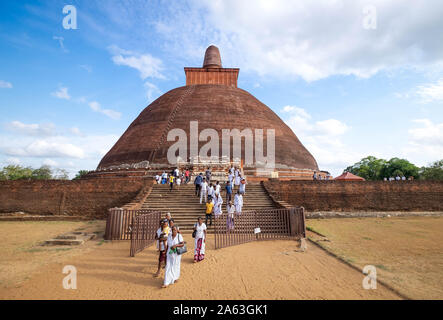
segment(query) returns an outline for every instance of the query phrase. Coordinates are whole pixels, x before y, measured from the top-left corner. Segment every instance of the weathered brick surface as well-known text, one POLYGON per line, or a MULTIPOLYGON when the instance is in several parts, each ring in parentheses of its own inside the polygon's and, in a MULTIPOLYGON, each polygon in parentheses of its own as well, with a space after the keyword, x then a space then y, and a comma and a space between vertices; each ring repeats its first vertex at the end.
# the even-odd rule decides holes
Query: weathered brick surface
MULTIPOLYGON (((117 142, 101 161, 98 167, 107 167, 115 165, 138 163, 147 160, 154 164, 169 165, 167 154, 169 148, 175 141, 161 141, 161 135, 171 120, 170 129, 176 128, 184 130, 187 134, 188 144, 191 137, 190 130, 190 121, 198 121, 198 133, 205 129, 213 129, 217 131, 219 138, 219 149, 222 145, 222 129, 251 129, 253 133, 255 129, 263 129, 263 145, 266 156, 267 140, 267 129, 275 129, 275 159, 277 168, 292 168, 318 170, 318 166, 314 158, 298 139, 291 129, 269 108, 245 90, 229 86, 204 84, 206 85, 196 85, 190 96, 184 95, 190 87, 182 87, 174 89, 163 95, 143 110, 117 142), (184 98, 180 107, 172 120, 168 117, 183 95, 184 98), (154 152, 158 143, 162 144, 155 154, 154 152)), ((198 150, 205 145, 208 141, 199 141, 198 150)), ((246 144, 242 142, 242 158, 244 158, 246 144)), ((191 152, 188 148, 188 157, 191 152)))
POLYGON ((152 183, 152 179, 93 179, 74 181, 51 180, 47 181, 4 181, 0 182, 0 212, 16 212, 21 211, 33 214, 67 215, 72 216, 79 215, 94 218, 101 218, 105 216, 108 208, 115 207, 120 207, 134 199, 142 188, 148 184, 152 183))
POLYGON ((343 181, 271 181, 264 182, 265 187, 275 199, 285 201, 293 205, 302 206, 309 211, 443 211, 443 182, 433 181, 400 181, 396 182, 374 181, 357 181, 353 182, 343 181))

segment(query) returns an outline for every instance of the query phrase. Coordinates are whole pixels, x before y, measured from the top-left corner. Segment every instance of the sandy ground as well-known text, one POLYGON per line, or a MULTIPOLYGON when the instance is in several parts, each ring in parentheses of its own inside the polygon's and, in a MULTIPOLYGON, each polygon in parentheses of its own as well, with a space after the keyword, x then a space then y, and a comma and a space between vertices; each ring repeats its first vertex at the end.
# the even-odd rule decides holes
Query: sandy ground
MULTIPOLYGON (((12 286, 0 288, 0 299, 399 299, 396 295, 381 285, 375 290, 364 290, 362 286, 363 274, 332 257, 319 248, 308 243, 308 252, 297 252, 295 241, 270 241, 256 242, 218 250, 213 250, 213 238, 207 238, 207 258, 199 264, 192 264, 192 252, 186 253, 182 260, 181 278, 179 282, 165 289, 161 289, 162 278, 153 278, 157 262, 157 252, 152 246, 133 258, 129 258, 129 242, 107 242, 101 245, 91 243, 82 254, 68 254, 69 251, 63 252, 64 258, 42 266, 25 281, 12 286), (61 283, 66 275, 61 271, 65 265, 74 265, 77 269, 77 290, 64 290, 61 283)), ((192 237, 188 234, 184 234, 191 251, 193 247, 192 237)), ((41 224, 42 228, 46 228, 47 222, 41 224)), ((8 230, 15 229, 10 224, 8 230)))
POLYGON ((68 257, 85 253, 95 245, 100 244, 99 238, 95 241, 91 241, 80 247, 73 246, 71 247, 55 247, 41 246, 40 243, 64 233, 75 230, 85 232, 97 232, 99 237, 104 229, 105 221, 74 222, 58 221, 52 221, 50 222, 0 222, 0 287, 9 287, 14 286, 28 279, 32 274, 51 262, 62 261, 68 257))
POLYGON ((443 217, 398 217, 394 218, 355 218, 307 220, 307 225, 317 231, 326 236, 329 241, 316 237, 320 244, 360 269, 365 265, 374 265, 377 269, 377 276, 404 295, 413 299, 443 299, 443 217))

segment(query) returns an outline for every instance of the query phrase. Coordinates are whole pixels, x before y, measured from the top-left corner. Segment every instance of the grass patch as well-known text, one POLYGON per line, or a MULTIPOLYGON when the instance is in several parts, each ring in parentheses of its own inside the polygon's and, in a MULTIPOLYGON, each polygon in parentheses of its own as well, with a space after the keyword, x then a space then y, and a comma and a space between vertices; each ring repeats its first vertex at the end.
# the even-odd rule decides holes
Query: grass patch
POLYGON ((103 238, 102 240, 97 243, 98 246, 103 245, 105 241, 103 238))
POLYGON ((74 249, 70 247, 68 248, 57 248, 54 250, 58 252, 61 251, 68 251, 74 249))
POLYGON ((377 265, 375 265, 375 267, 381 269, 382 270, 389 271, 389 269, 385 266, 381 264, 377 265))
POLYGON ((24 252, 32 253, 37 252, 42 252, 47 250, 44 248, 30 248, 28 249, 23 249, 24 252))
POLYGON ((367 240, 374 240, 372 238, 368 237, 362 237, 362 239, 367 240))

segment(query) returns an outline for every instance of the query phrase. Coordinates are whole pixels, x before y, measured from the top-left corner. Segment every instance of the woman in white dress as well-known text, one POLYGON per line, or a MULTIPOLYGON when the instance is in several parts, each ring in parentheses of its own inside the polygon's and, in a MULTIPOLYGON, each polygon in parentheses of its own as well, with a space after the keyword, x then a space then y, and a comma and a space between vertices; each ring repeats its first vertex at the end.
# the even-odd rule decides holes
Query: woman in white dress
POLYGON ((199 217, 197 222, 194 226, 195 234, 194 259, 194 263, 201 262, 204 258, 205 252, 205 248, 206 230, 207 228, 205 223, 203 223, 203 218, 199 217))
POLYGON ((237 191, 237 192, 234 198, 235 213, 238 215, 240 215, 242 211, 243 203, 243 197, 240 192, 241 191, 237 191))
POLYGON ((166 288, 168 285, 173 284, 178 281, 180 275, 181 255, 177 255, 176 248, 184 246, 184 241, 182 235, 178 231, 177 227, 173 226, 167 240, 167 247, 165 276, 164 282, 162 288, 166 288))
POLYGON ((238 186, 240 185, 241 177, 240 171, 237 169, 235 172, 235 185, 238 186))
POLYGON ((222 215, 222 209, 223 199, 219 193, 218 196, 215 196, 214 208, 214 212, 215 218, 220 217, 218 216, 222 215))

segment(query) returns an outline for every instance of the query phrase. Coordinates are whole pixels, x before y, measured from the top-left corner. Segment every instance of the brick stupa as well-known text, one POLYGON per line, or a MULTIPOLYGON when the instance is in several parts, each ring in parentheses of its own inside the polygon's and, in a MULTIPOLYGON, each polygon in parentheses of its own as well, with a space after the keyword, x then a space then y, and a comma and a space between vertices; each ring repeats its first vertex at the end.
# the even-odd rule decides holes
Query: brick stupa
MULTIPOLYGON (((263 178, 302 179, 311 179, 313 171, 318 171, 317 162, 292 131, 272 110, 249 93, 237 87, 239 68, 223 68, 218 47, 210 46, 206 51, 202 68, 184 68, 186 76, 186 85, 167 92, 146 107, 101 161, 93 175, 122 175, 151 176, 164 170, 169 170, 176 166, 193 168, 197 170, 210 166, 213 170, 226 168, 233 164, 242 166, 247 176, 257 176, 260 171, 255 165, 245 164, 244 160, 245 144, 243 140, 241 159, 234 158, 231 150, 229 159, 222 157, 221 151, 218 160, 204 160, 192 156, 189 144, 191 121, 198 121, 198 132, 207 129, 214 129, 218 132, 220 151, 222 144, 222 129, 237 129, 241 131, 246 128, 254 129, 263 129, 265 156, 267 141, 266 129, 275 129, 275 169, 262 175, 263 178), (167 158, 168 150, 176 141, 168 141, 168 134, 171 129, 181 129, 186 132, 188 139, 188 149, 186 159, 178 158, 176 163, 170 163, 167 158)), ((211 138, 207 140, 198 142, 198 151, 211 138)))

